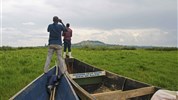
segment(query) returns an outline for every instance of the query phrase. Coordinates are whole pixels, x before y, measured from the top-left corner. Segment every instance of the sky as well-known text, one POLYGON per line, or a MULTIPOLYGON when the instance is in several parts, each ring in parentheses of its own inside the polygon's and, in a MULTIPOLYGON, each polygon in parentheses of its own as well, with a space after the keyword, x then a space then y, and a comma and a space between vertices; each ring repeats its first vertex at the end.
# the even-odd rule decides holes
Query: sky
POLYGON ((1 27, 0 42, 0 46, 11 46, 15 47, 24 46, 43 46, 48 43, 49 34, 47 31, 47 26, 52 23, 53 16, 58 16, 65 23, 70 23, 73 31, 72 43, 77 43, 86 40, 97 40, 109 44, 129 45, 146 46, 151 46, 178 47, 177 18, 177 0, 1 0, 1 27))

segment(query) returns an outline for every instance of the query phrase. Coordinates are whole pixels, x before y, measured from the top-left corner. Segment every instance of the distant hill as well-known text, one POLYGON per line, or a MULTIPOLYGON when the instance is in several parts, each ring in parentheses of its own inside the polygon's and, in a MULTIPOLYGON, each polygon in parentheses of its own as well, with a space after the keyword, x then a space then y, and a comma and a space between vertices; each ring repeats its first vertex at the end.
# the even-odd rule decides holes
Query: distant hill
POLYGON ((75 46, 106 46, 108 44, 104 44, 106 43, 100 41, 86 40, 87 41, 82 41, 78 43, 72 45, 75 46))
POLYGON ((103 50, 103 48, 107 49, 105 48, 110 49, 115 49, 130 50, 143 49, 147 50, 151 50, 164 51, 171 51, 178 50, 178 48, 176 47, 163 47, 149 46, 143 46, 129 45, 122 45, 116 44, 118 45, 114 44, 107 44, 103 42, 99 41, 87 40, 86 41, 82 41, 78 43, 72 44, 73 47, 88 47, 92 49, 98 47, 102 47, 103 50))

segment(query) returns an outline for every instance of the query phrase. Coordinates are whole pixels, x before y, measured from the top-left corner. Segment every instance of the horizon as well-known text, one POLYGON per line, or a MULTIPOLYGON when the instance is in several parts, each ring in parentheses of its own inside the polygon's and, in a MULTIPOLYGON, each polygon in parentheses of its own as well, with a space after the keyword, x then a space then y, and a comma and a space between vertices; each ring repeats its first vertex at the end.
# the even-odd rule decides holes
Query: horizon
MULTIPOLYGON (((79 44, 79 43, 88 41, 91 42, 97 42, 95 41, 103 43, 106 45, 110 45, 121 46, 127 46, 130 47, 128 46, 139 47, 155 47, 168 48, 178 48, 178 45, 177 47, 175 46, 176 47, 172 46, 153 46, 149 45, 151 46, 139 45, 131 45, 117 44, 108 44, 104 42, 97 40, 84 40, 76 43, 72 43, 72 45, 74 45, 79 44)), ((44 47, 49 45, 47 44, 43 44, 45 45, 31 46, 7 46, 9 45, 0 46, 0 48, 5 47, 10 47, 14 48, 25 47, 23 48, 28 47, 44 47)), ((62 44, 62 46, 63 46, 63 45, 62 44)))
POLYGON ((73 31, 72 44, 77 43, 81 41, 88 40, 97 40, 109 44, 127 45, 146 46, 171 47, 178 47, 177 19, 177 0, 169 0, 165 1, 159 0, 132 0, 134 1, 126 0, 100 0, 96 1, 94 0, 86 1, 82 1, 76 0, 74 3, 69 0, 64 1, 52 0, 54 1, 46 0, 30 0, 26 1, 22 0, 17 0, 15 1, 11 0, 1 1, 1 26, 0 43, 0 47, 5 46, 23 47, 34 46, 43 46, 44 44, 48 44, 48 38, 49 34, 46 30, 48 25, 52 23, 52 17, 57 16, 62 19, 64 23, 70 23, 73 31))

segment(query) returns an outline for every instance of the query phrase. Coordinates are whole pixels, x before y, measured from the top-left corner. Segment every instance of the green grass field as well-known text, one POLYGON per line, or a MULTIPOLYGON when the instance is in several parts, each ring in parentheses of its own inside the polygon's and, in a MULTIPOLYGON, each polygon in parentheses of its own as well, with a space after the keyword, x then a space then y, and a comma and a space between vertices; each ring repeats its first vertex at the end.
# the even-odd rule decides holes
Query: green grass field
MULTIPOLYGON (((106 49, 80 49, 75 48, 73 51, 73 56, 78 59, 99 68, 103 69, 134 79, 167 89, 174 90, 178 90, 178 51, 174 50, 175 51, 166 51, 144 50, 128 50, 106 49)), ((24 48, 20 49, 0 50, 0 100, 6 100, 8 99, 29 83, 38 76, 43 73, 43 68, 46 58, 47 52, 47 48, 24 48)), ((54 55, 50 66, 53 66, 56 59, 54 55)))

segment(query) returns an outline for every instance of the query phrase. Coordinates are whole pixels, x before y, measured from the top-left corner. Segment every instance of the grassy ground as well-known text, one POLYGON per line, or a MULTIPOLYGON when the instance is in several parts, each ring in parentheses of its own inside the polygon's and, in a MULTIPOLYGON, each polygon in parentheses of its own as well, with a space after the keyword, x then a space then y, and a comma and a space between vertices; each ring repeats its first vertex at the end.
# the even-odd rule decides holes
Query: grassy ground
POLYGON ((97 67, 125 76, 141 81, 154 85, 168 89, 173 90, 178 90, 178 51, 158 51, 138 50, 103 50, 105 51, 97 50, 89 50, 91 51, 85 50, 74 50, 74 57, 75 57, 81 60, 97 67))
MULTIPOLYGON (((178 51, 165 51, 143 50, 119 50, 95 49, 91 50, 85 49, 73 49, 73 56, 78 59, 100 68, 125 76, 141 81, 154 85, 164 88, 172 90, 178 90, 178 51)), ((47 48, 28 48, 27 49, 23 49, 1 50, 0 53, 0 100, 6 100, 8 99, 38 76, 43 73, 43 68, 45 61, 47 52, 47 48)), ((57 57, 53 56, 51 66, 53 66, 56 58, 57 57)))
MULTIPOLYGON (((47 49, 45 48, 37 48, 35 49, 30 49, 12 50, 0 51, 0 100, 7 100, 17 92, 29 83, 38 76, 43 73, 43 67, 45 62, 47 51, 47 49)), ((54 65, 54 61, 53 59, 53 64, 50 65, 54 65)))

